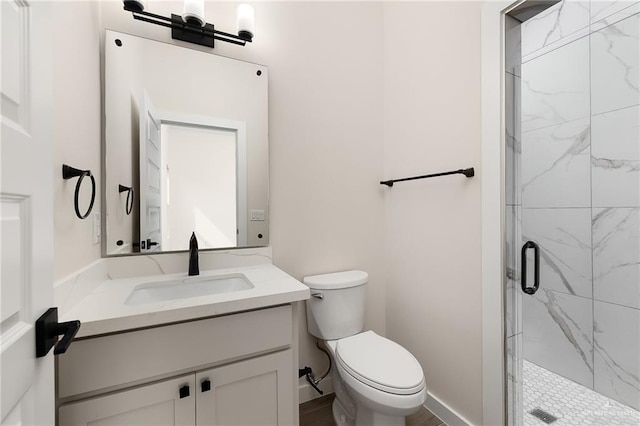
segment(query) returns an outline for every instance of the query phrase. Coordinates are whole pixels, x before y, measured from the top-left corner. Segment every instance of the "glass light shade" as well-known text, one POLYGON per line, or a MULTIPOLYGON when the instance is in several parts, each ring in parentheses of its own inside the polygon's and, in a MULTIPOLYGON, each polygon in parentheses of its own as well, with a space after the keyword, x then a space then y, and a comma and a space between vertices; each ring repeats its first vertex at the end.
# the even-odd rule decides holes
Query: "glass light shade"
POLYGON ((253 37, 255 33, 255 13, 254 9, 251 5, 245 4, 240 4, 237 9, 237 26, 238 34, 243 32, 248 33, 253 37))
POLYGON ((206 22, 204 16, 204 0, 184 0, 184 5, 182 17, 185 22, 197 24, 204 27, 206 22))

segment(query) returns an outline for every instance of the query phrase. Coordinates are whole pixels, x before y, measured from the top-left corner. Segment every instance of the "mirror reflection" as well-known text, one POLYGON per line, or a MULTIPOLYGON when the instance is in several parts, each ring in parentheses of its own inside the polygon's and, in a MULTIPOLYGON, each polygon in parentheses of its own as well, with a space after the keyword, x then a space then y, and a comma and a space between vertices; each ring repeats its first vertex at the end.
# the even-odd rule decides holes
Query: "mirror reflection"
MULTIPOLYGON (((242 220, 238 220, 238 198, 246 201, 246 188, 240 187, 237 177, 238 172, 236 151, 237 133, 230 129, 215 127, 195 126, 187 122, 165 123, 161 124, 162 158, 160 171, 161 193, 161 238, 152 235, 153 230, 141 224, 141 231, 144 237, 162 241, 162 245, 165 250, 187 250, 187 241, 184 237, 194 230, 198 231, 199 243, 204 247, 235 247, 239 245, 246 245, 246 228, 242 220), (211 197, 201 197, 202 193, 208 193, 211 197)), ((141 202, 146 198, 141 193, 141 202)))
POLYGON ((124 254, 187 250, 191 233, 196 232, 200 248, 223 248, 268 245, 268 229, 267 67, 107 30, 105 45, 105 134, 106 254, 124 254))

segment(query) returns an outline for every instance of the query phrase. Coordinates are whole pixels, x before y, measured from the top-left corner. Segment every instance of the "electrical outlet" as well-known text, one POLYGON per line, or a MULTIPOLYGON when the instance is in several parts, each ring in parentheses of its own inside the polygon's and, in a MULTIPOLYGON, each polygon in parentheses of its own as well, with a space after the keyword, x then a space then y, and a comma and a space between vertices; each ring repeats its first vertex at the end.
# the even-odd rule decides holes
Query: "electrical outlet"
POLYGON ((101 239, 101 213, 97 212, 93 214, 93 244, 97 244, 100 243, 101 239))

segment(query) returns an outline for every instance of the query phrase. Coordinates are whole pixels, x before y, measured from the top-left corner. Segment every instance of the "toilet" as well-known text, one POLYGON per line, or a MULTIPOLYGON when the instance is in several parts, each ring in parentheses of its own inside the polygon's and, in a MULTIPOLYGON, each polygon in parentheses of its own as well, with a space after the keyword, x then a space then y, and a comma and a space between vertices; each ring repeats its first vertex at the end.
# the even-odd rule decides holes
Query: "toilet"
POLYGON ((419 410, 426 400, 427 393, 423 371, 415 357, 402 346, 371 331, 363 331, 365 299, 365 289, 369 275, 364 271, 353 270, 305 277, 302 281, 311 289, 311 297, 307 302, 307 312, 308 332, 324 341, 332 359, 333 369, 333 385, 336 397, 332 406, 334 419, 338 426, 382 425, 386 426, 405 425, 405 417, 419 410))

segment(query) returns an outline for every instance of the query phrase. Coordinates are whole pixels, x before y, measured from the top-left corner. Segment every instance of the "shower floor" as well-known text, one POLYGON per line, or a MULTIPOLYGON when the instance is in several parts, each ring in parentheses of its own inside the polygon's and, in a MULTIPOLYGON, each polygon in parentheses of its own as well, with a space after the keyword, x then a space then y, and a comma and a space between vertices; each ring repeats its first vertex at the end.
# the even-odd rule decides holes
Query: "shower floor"
POLYGON ((640 426, 640 412, 547 370, 523 359, 523 373, 524 377, 523 392, 523 413, 525 426, 539 426, 548 424, 530 414, 532 410, 539 408, 559 419, 550 424, 557 426, 640 426))

